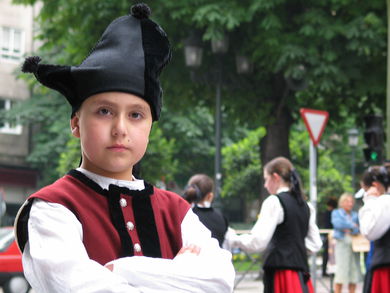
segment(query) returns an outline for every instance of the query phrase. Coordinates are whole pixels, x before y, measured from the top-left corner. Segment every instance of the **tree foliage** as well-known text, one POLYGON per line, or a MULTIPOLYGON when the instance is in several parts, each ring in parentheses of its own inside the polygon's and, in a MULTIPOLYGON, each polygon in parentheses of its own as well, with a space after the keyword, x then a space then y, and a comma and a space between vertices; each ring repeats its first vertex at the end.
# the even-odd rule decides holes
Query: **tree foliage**
MULTIPOLYGON (((334 134, 331 130, 321 139, 321 143, 317 148, 317 197, 317 201, 321 202, 332 196, 338 196, 345 192, 353 192, 351 184, 351 174, 344 168, 349 167, 349 146, 346 144, 340 144, 339 137, 331 139, 334 134), (329 147, 337 141, 338 148, 329 147)), ((309 148, 310 141, 308 132, 302 122, 294 127, 291 134, 290 145, 292 157, 291 159, 294 165, 301 177, 306 196, 310 198, 310 193, 309 148)))
MULTIPOLYGON (((341 0, 325 1, 316 0, 302 1, 292 0, 214 1, 197 1, 197 5, 190 6, 181 1, 172 2, 170 6, 177 21, 182 21, 184 25, 192 24, 203 32, 203 40, 218 39, 223 32, 228 33, 231 43, 228 54, 224 58, 224 74, 228 83, 223 94, 224 103, 235 116, 242 121, 251 121, 252 126, 266 126, 266 135, 263 137, 260 150, 262 164, 278 155, 293 156, 292 150, 288 147, 291 134, 290 127, 298 121, 300 107, 328 110, 331 118, 328 127, 336 128, 341 124, 347 128, 354 126, 362 127, 362 116, 375 112, 381 113, 384 108, 386 65, 386 10, 384 1, 375 0, 370 2, 341 0), (250 57, 254 65, 254 72, 243 81, 232 73, 234 69, 228 65, 236 52, 250 57), (238 82, 242 85, 238 87, 234 81, 238 82)), ((203 69, 207 70, 212 64, 212 58, 206 59, 203 69)), ((328 168, 335 168, 324 158, 321 162, 328 168)))
POLYGON ((225 175, 223 183, 222 194, 223 197, 241 197, 244 201, 249 200, 253 200, 259 196, 260 188, 259 183, 260 185, 261 168, 262 168, 259 156, 259 140, 265 135, 265 131, 264 127, 259 127, 258 129, 250 131, 246 137, 239 141, 224 148, 222 152, 223 159, 223 167, 225 175))
POLYGON ((203 30, 203 40, 218 38, 222 32, 228 32, 231 42, 228 58, 234 57, 235 51, 248 55, 254 63, 255 71, 247 81, 251 91, 242 91, 225 94, 225 103, 231 103, 233 109, 239 113, 245 108, 245 115, 237 115, 243 119, 253 118, 263 123, 272 118, 277 91, 272 83, 277 75, 295 80, 306 79, 307 87, 302 91, 291 90, 284 102, 292 113, 304 105, 325 109, 331 112, 333 121, 338 121, 340 106, 344 106, 353 111, 364 114, 384 105, 383 97, 385 86, 386 18, 384 1, 375 0, 367 2, 359 1, 359 5, 354 1, 322 1, 318 0, 302 1, 292 0, 212 1, 202 0, 194 5, 184 1, 166 1, 166 5, 171 11, 172 18, 186 26, 192 25, 203 30), (241 98, 236 100, 238 92, 241 98), (329 103, 335 100, 339 103, 329 103))
MULTIPOLYGON (((222 152, 224 160, 223 166, 225 175, 223 183, 222 197, 227 200, 233 197, 238 198, 243 202, 249 204, 258 199, 261 188, 261 179, 263 167, 258 155, 259 151, 259 141, 265 134, 265 127, 259 127, 258 129, 250 131, 245 138, 225 147, 222 152)), ((351 174, 348 173, 350 147, 343 141, 344 139, 330 130, 324 136, 320 145, 317 149, 318 155, 317 186, 317 201, 319 210, 325 210, 324 204, 329 197, 337 197, 344 192, 354 192, 351 183, 351 174)), ((308 154, 310 138, 308 133, 302 121, 292 128, 290 142, 291 156, 291 160, 301 177, 306 197, 310 200, 310 187, 309 158, 308 154)), ((256 220, 247 218, 246 220, 251 221, 256 220)), ((360 154, 358 161, 362 158, 360 154)))
MULTIPOLYGON (((260 172, 261 164, 276 155, 289 155, 307 180, 308 157, 301 134, 294 125, 299 119, 299 107, 327 110, 330 114, 329 128, 333 136, 353 126, 361 127, 362 116, 374 112, 381 113, 384 108, 386 49, 386 10, 384 1, 320 0, 196 0, 188 1, 166 0, 149 3, 153 12, 152 17, 162 25, 170 37, 173 48, 174 58, 162 77, 165 104, 156 135, 157 144, 161 149, 150 149, 151 153, 166 151, 167 155, 152 161, 154 170, 165 170, 159 174, 152 174, 153 179, 168 174, 183 184, 193 171, 212 174, 214 149, 213 118, 215 91, 214 68, 221 62, 223 77, 223 145, 233 147, 224 149, 224 194, 232 193, 238 182, 256 189, 257 182, 253 183, 255 172, 260 172), (183 53, 184 41, 195 29, 203 39, 204 55, 202 66, 191 74, 189 69, 185 67, 183 53), (229 52, 224 56, 214 56, 209 48, 209 40, 221 38, 222 34, 228 34, 230 41, 229 52), (253 63, 254 69, 250 75, 242 76, 235 74, 235 54, 247 55, 253 63), (253 145, 241 155, 233 149, 253 145), (264 140, 262 144, 254 143, 254 137, 264 140), (170 171, 163 168, 165 164, 172 164, 170 171), (238 164, 240 169, 236 170, 228 164, 238 164), (263 154, 255 156, 254 150, 263 154), (259 136, 260 125, 264 128, 259 136), (248 137, 241 140, 248 133, 248 137)), ((43 45, 40 49, 46 63, 77 64, 82 61, 112 19, 128 12, 129 1, 119 0, 102 2, 95 0, 42 0, 42 10, 37 19, 40 27, 38 37, 43 45)), ((56 158, 66 150, 68 113, 60 105, 60 97, 36 87, 31 109, 25 108, 26 116, 32 118, 31 111, 44 111, 31 160, 50 171, 56 169, 56 158), (46 157, 41 153, 41 149, 48 151, 46 157), (44 166, 50 163, 50 169, 44 166)), ((324 143, 324 149, 319 151, 319 184, 325 195, 347 189, 349 161, 344 157, 349 153, 334 143, 324 143)), ((32 4, 37 0, 13 0, 17 3, 32 4)))

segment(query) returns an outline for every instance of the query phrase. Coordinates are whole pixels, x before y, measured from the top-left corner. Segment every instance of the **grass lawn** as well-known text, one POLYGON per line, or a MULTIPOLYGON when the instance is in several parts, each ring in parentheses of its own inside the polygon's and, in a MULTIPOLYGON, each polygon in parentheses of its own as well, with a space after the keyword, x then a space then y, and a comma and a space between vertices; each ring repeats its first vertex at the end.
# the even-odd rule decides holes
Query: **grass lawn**
POLYGON ((259 271, 262 264, 260 259, 260 255, 258 254, 252 254, 248 255, 242 252, 238 252, 233 254, 233 264, 236 271, 237 272, 244 272, 250 269, 250 271, 259 271), (255 263, 252 262, 256 259, 255 263))

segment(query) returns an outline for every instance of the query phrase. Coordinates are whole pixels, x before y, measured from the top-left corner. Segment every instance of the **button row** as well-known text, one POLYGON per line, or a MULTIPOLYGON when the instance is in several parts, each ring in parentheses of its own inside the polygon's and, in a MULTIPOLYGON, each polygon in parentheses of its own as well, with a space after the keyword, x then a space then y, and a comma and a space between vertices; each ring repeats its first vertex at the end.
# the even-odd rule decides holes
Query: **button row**
MULTIPOLYGON (((130 231, 134 229, 134 223, 130 221, 129 220, 126 224, 127 229, 130 230, 130 231)), ((121 198, 119 202, 121 207, 125 207, 127 206, 127 202, 126 199, 122 198, 121 198)), ((136 252, 141 252, 141 247, 139 243, 135 243, 134 246, 135 253, 136 252)))

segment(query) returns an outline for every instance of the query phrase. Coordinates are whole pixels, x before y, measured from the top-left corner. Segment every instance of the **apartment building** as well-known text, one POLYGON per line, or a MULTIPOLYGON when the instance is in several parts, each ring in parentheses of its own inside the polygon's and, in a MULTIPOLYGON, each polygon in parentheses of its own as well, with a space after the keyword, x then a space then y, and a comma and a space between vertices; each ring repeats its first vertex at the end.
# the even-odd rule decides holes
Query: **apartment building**
MULTIPOLYGON (((11 0, 0 0, 0 108, 8 110, 12 108, 16 103, 29 98, 30 94, 27 86, 23 81, 16 79, 15 74, 19 68, 26 53, 34 51, 33 33, 34 29, 34 17, 36 8, 29 6, 14 5, 11 0)), ((38 175, 38 171, 30 168, 26 160, 30 150, 31 136, 31 132, 28 125, 22 125, 16 122, 10 123, 0 120, 0 197, 4 199, 7 204, 7 213, 12 216, 20 205, 25 200, 26 196, 36 189, 38 175)))

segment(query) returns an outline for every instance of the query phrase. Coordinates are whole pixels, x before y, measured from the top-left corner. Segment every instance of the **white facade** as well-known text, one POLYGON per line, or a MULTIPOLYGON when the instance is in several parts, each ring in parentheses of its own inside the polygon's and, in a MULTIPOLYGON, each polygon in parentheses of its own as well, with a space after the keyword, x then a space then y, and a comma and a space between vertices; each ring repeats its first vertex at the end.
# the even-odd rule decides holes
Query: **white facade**
MULTIPOLYGON (((35 10, 37 9, 30 6, 16 5, 12 4, 12 0, 0 0, 0 108, 8 110, 16 103, 29 98, 30 94, 28 86, 21 80, 16 77, 20 72, 20 68, 25 56, 34 51, 34 44, 33 37, 35 10)), ((10 123, 6 121, 0 121, 0 197, 4 197, 7 203, 11 203, 15 204, 22 203, 29 194, 36 188, 36 184, 38 172, 29 168, 26 162, 26 157, 29 153, 30 147, 30 131, 28 125, 20 125, 17 121, 10 123)))

